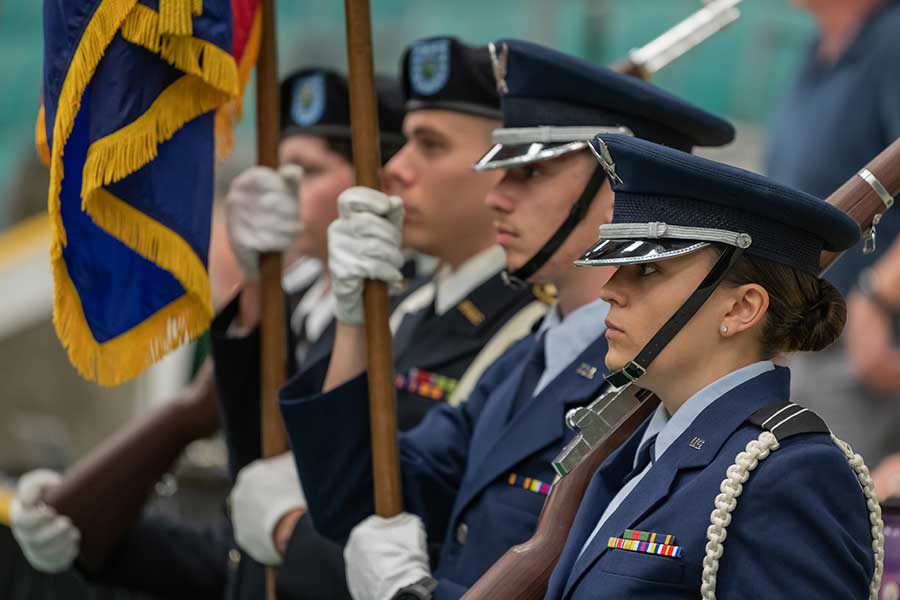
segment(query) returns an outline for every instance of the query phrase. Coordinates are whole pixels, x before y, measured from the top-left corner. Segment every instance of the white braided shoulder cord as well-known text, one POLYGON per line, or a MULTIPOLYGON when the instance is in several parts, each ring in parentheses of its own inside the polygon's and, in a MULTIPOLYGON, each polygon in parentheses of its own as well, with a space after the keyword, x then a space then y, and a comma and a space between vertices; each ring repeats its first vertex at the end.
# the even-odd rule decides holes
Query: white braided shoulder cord
MULTIPOLYGON (((724 542, 727 536, 727 529, 743 487, 753 470, 773 451, 780 447, 777 439, 770 431, 763 431, 758 439, 750 441, 743 452, 738 454, 733 465, 727 469, 726 476, 720 487, 721 492, 715 499, 715 509, 711 514, 711 524, 707 531, 707 542, 701 582, 701 600, 715 600, 716 581, 719 563, 724 551, 724 542)), ((843 451, 855 473, 866 497, 873 541, 872 546, 875 557, 875 568, 870 587, 870 600, 877 600, 883 571, 884 551, 884 540, 881 510, 868 469, 860 455, 854 453, 849 445, 832 434, 832 440, 843 451)))

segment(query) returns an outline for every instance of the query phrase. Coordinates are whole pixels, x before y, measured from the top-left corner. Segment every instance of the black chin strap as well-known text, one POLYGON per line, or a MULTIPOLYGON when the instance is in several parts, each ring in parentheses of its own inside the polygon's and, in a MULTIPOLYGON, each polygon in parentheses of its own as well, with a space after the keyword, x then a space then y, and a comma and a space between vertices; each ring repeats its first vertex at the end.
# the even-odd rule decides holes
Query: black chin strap
POLYGON ((639 379, 657 356, 694 315, 711 295, 743 253, 743 248, 727 245, 712 268, 697 288, 658 331, 633 360, 629 361, 623 368, 608 375, 605 380, 615 389, 619 389, 639 379))
POLYGON ((504 270, 502 274, 505 283, 514 288, 519 289, 528 285, 528 279, 536 273, 553 255, 560 248, 572 231, 584 217, 591 203, 606 179, 606 172, 602 166, 598 165, 586 185, 580 196, 571 209, 569 215, 546 243, 539 249, 537 253, 520 268, 512 272, 504 270))

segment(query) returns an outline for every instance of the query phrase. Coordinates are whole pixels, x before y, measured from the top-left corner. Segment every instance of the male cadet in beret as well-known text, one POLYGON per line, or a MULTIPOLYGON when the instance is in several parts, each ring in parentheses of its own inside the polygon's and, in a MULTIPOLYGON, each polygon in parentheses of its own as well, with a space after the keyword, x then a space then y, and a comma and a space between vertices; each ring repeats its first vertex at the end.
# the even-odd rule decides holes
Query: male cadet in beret
MULTIPOLYGON (((328 354, 333 338, 334 302, 327 268, 327 227, 337 216, 337 195, 353 184, 348 85, 344 76, 326 69, 312 68, 297 71, 281 83, 281 137, 279 149, 280 170, 251 166, 233 181, 227 196, 227 224, 232 247, 245 276, 239 294, 217 315, 211 329, 219 411, 227 444, 230 473, 236 480, 231 499, 231 523, 224 515, 220 524, 206 528, 158 514, 146 514, 120 544, 99 573, 85 573, 93 581, 170 598, 261 598, 265 591, 263 564, 279 564, 284 556, 302 555, 292 569, 280 571, 277 586, 280 599, 347 598, 340 547, 318 536, 309 526, 295 528, 296 519, 281 518, 305 503, 290 454, 260 461, 259 412, 259 308, 258 259, 260 252, 284 252, 287 266, 282 281, 290 306, 291 364, 328 354)), ((39 570, 54 573, 69 567, 78 554, 80 532, 67 519, 37 501, 42 490, 59 482, 58 474, 36 470, 20 479, 13 530, 30 563, 39 570)), ((377 86, 382 158, 387 161, 403 143, 401 128, 404 110, 399 81, 379 76, 377 86)))
POLYGON ((554 284, 559 300, 536 331, 512 347, 488 369, 460 407, 443 406, 429 413, 419 426, 402 434, 399 441, 405 513, 395 518, 366 517, 373 513, 365 377, 354 377, 325 395, 301 398, 286 387, 281 396, 281 406, 301 475, 308 484, 308 502, 320 532, 339 541, 350 539, 345 549, 349 587, 355 599, 420 598, 459 598, 508 548, 531 537, 553 477, 550 461, 571 437, 563 424, 567 409, 592 399, 603 384, 603 357, 606 351, 603 320, 609 306, 600 299, 600 289, 613 269, 601 272, 573 267, 585 244, 595 240, 597 227, 611 220, 613 197, 604 171, 588 149, 587 139, 599 132, 624 132, 688 150, 695 146, 716 146, 731 142, 735 130, 726 122, 651 85, 526 41, 503 40, 491 45, 503 113, 503 128, 493 132, 494 146, 477 162, 476 170, 498 172, 502 177, 486 200, 494 215, 495 236, 506 252, 506 277, 512 285, 554 284), (431 568, 426 540, 439 551, 431 568))

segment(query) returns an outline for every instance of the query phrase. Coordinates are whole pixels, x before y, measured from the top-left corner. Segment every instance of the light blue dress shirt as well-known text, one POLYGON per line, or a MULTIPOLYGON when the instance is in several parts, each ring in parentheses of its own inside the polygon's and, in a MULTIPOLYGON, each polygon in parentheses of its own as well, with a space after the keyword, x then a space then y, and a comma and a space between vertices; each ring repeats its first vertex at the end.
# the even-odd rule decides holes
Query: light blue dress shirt
MULTIPOLYGON (((547 314, 538 331, 539 338, 543 333, 545 348, 545 369, 534 390, 533 397, 539 393, 569 365, 593 342, 606 331, 605 320, 610 305, 602 300, 596 300, 578 308, 563 318, 559 314, 558 306, 554 306, 547 314)), ((603 363, 605 356, 597 356, 598 363, 603 363)))
MULTIPOLYGON (((627 482, 611 501, 605 510, 581 551, 583 553, 606 522, 653 467, 655 463, 671 445, 674 441, 680 437, 700 414, 705 409, 722 396, 736 387, 758 376, 775 368, 773 361, 760 361, 732 372, 701 389, 693 395, 670 417, 661 403, 655 411, 638 445, 639 450, 645 441, 656 435, 654 446, 654 460, 648 464, 643 471, 627 482)), ((639 457, 635 456, 635 468, 639 457)))

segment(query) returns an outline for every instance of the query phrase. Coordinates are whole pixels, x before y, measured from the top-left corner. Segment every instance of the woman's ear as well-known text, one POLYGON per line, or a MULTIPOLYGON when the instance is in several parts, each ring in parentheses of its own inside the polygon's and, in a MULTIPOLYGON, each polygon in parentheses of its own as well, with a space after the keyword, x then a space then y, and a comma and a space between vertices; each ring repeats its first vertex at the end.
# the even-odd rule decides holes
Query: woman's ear
POLYGON ((769 294, 763 287, 757 284, 751 283, 738 286, 727 291, 731 301, 727 311, 723 316, 720 326, 720 333, 724 338, 754 327, 764 319, 769 305, 769 294))

